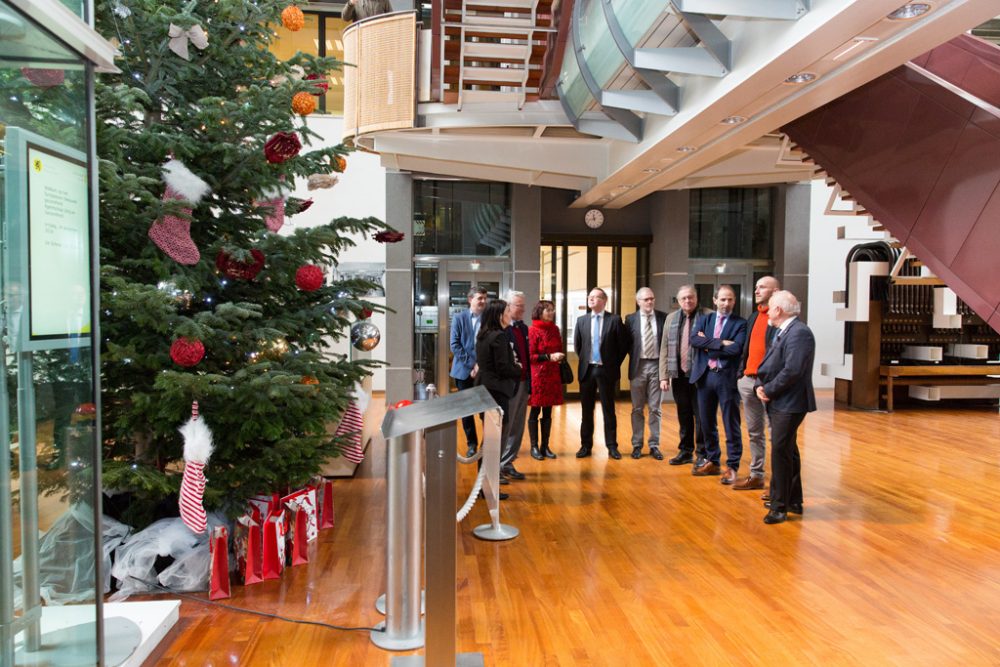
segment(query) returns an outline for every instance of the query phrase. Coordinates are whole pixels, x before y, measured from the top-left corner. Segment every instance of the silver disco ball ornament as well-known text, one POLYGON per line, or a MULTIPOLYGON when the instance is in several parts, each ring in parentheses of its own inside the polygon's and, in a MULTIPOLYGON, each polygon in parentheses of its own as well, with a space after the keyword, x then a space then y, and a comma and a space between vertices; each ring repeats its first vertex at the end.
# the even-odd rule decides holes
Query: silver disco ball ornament
POLYGON ((379 344, 381 337, 379 329, 373 324, 367 321, 362 321, 354 324, 351 329, 351 342, 355 349, 362 351, 371 351, 379 344))

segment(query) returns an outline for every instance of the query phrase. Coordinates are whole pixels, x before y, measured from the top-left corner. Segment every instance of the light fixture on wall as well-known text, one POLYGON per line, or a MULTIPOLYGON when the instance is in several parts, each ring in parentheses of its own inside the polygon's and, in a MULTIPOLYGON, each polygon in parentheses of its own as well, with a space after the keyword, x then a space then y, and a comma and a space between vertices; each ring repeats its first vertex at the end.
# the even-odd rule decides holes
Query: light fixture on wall
POLYGON ((479 271, 481 268, 481 262, 475 259, 470 261, 469 266, 470 270, 475 271, 479 271))
POLYGON ((720 274, 726 273, 727 265, 725 262, 719 262, 714 265, 714 269, 715 273, 720 274))

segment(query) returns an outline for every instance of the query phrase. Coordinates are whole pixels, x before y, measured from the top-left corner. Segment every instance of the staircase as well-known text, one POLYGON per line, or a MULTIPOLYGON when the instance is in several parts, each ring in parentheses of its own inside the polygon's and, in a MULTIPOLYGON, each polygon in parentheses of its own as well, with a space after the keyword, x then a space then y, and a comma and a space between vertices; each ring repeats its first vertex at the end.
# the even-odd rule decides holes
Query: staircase
POLYGON ((1000 285, 995 268, 1000 252, 1000 107, 1000 47, 964 34, 785 126, 782 131, 867 212, 920 260, 996 331, 1000 332, 1000 285))
POLYGON ((526 101, 537 99, 548 32, 554 31, 551 11, 553 0, 504 0, 487 4, 470 0, 446 0, 443 14, 444 47, 442 51, 442 99, 445 103, 458 105, 459 110, 472 105, 521 109, 526 101))

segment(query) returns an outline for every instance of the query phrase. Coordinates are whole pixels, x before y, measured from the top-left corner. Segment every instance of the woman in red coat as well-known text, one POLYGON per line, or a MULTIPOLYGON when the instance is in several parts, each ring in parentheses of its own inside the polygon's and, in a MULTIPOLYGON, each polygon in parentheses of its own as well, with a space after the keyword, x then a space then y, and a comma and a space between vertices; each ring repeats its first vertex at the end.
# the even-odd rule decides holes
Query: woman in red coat
POLYGON ((529 330, 529 350, 531 357, 531 380, 530 409, 528 423, 532 457, 537 460, 548 458, 555 459, 557 455, 549 449, 552 406, 563 404, 563 387, 561 381, 559 362, 565 358, 562 348, 562 339, 558 326, 554 323, 555 315, 555 306, 551 301, 543 300, 537 303, 532 312, 532 324, 529 330), (541 444, 539 448, 539 416, 541 412, 541 444))

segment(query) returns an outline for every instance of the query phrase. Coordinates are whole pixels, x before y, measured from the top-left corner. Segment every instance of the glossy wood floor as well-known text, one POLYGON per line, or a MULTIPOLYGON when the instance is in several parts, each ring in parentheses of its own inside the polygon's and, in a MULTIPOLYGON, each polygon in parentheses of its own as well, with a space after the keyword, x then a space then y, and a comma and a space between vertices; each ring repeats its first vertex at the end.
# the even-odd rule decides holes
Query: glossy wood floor
MULTIPOLYGON (((503 520, 520 528, 522 536, 508 543, 487 543, 471 537, 470 528, 488 519, 479 505, 458 529, 458 650, 483 653, 487 666, 816 665, 1000 665, 1000 418, 995 409, 900 409, 891 414, 834 410, 831 393, 822 394, 818 412, 807 417, 801 431, 806 515, 778 526, 766 526, 759 492, 734 492, 713 478, 692 478, 689 466, 674 467, 652 459, 609 461, 600 446, 591 460, 574 459, 580 415, 578 403, 555 409, 558 460, 535 462, 524 453, 517 466, 529 479, 508 486, 513 498, 502 504, 503 520)), ((381 619, 372 607, 384 579, 384 463, 378 446, 354 479, 336 481, 337 526, 322 534, 315 561, 288 571, 282 580, 234 590, 232 604, 289 616, 352 626, 373 625, 381 619)), ((267 620, 185 600, 181 621, 147 665, 388 666, 391 655, 373 646, 367 635, 267 620)), ((675 412, 666 404, 663 425, 665 451, 675 442, 675 412)), ((628 408, 618 405, 621 450, 628 452, 628 408)), ((472 471, 463 465, 460 490, 471 487, 472 471)))

